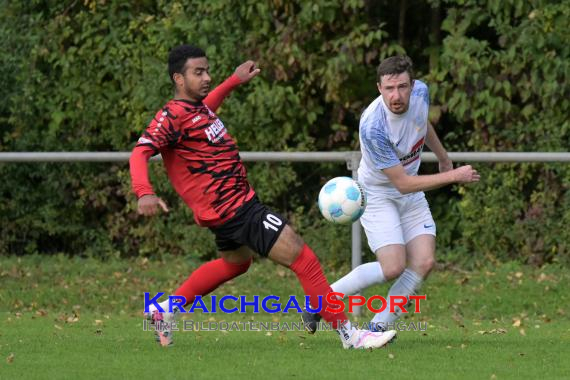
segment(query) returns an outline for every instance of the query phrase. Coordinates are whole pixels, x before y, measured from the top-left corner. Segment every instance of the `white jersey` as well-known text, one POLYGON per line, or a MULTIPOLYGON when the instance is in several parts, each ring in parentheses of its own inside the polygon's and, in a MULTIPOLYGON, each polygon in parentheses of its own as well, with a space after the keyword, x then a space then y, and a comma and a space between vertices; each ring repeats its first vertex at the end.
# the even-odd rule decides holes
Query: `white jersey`
POLYGON ((402 196, 381 170, 402 164, 407 174, 413 176, 417 175, 421 160, 421 154, 424 146, 428 123, 429 97, 427 85, 423 81, 415 80, 410 98, 409 107, 405 113, 400 115, 392 113, 385 104, 381 96, 374 100, 366 109, 362 115, 359 128, 362 157, 358 172, 358 179, 369 190, 377 190, 387 195, 402 196))

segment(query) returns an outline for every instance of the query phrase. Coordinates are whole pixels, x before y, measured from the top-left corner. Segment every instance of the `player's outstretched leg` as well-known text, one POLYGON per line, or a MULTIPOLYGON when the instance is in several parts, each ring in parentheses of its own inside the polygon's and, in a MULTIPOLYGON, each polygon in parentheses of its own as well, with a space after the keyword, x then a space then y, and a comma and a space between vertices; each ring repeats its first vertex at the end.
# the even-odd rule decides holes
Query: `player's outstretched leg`
MULTIPOLYGON (((243 262, 239 263, 232 263, 222 258, 211 261, 202 265, 193 272, 189 277, 173 294, 184 297, 187 305, 194 301, 197 295, 205 295, 216 289, 221 284, 246 272, 251 264, 251 257, 246 256, 243 262)), ((173 346, 173 328, 176 322, 176 316, 179 310, 175 305, 172 312, 159 312, 155 306, 151 305, 146 316, 155 332, 156 341, 163 346, 173 346)), ((163 310, 168 311, 169 301, 167 300, 159 303, 163 310)))

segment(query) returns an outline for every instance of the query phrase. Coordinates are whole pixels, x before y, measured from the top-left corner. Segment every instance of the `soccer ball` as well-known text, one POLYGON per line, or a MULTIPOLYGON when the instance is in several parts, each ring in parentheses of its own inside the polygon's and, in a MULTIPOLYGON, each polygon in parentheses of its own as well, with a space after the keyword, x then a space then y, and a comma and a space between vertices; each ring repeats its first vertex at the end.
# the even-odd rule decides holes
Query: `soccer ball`
POLYGON ((322 188, 319 194, 318 201, 318 205, 321 212, 325 219, 334 223, 347 224, 354 222, 362 216, 366 207, 366 195, 361 185, 356 181, 349 177, 335 177, 327 182, 322 188))

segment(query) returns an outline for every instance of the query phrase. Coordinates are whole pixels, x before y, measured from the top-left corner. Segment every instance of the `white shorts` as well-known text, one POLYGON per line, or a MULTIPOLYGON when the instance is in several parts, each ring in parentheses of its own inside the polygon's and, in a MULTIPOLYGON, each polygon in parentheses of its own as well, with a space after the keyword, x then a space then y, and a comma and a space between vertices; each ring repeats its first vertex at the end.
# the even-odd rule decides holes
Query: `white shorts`
POLYGON ((423 192, 420 192, 404 195, 400 197, 391 197, 381 193, 376 192, 372 193, 367 190, 367 206, 365 211, 360 220, 365 231, 370 249, 374 252, 385 246, 393 244, 398 244, 405 245, 417 236, 426 234, 436 236, 436 226, 430 211, 428 203, 423 192))

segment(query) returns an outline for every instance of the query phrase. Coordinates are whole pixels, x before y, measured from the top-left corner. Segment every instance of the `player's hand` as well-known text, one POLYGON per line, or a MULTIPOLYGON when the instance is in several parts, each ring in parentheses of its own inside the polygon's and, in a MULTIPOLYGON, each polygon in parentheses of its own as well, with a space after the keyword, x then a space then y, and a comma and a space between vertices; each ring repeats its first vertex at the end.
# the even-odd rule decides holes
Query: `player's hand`
POLYGON ((452 160, 447 157, 446 159, 442 160, 439 161, 439 172, 441 173, 453 170, 453 164, 452 160))
POLYGON ((471 165, 465 165, 454 169, 455 178, 455 182, 460 183, 466 183, 477 182, 480 180, 480 176, 477 170, 473 169, 471 165))
POLYGON ((234 73, 236 74, 242 83, 246 83, 256 76, 260 73, 260 69, 256 65, 254 61, 248 60, 237 67, 234 73))
POLYGON ((165 202, 160 198, 155 195, 145 195, 138 199, 137 210, 138 214, 146 216, 151 216, 156 214, 162 209, 166 214, 169 210, 165 202))

